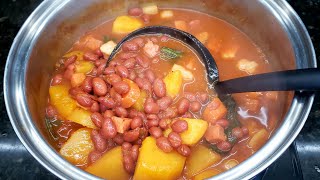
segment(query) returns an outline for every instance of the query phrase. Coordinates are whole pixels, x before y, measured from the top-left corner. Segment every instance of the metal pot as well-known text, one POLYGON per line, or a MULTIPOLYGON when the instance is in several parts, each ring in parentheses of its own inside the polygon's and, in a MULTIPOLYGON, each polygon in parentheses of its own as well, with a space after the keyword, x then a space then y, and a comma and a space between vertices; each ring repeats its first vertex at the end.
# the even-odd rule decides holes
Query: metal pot
MULTIPOLYGON (((114 0, 56 0, 54 1, 44 1, 32 14, 25 23, 14 40, 6 65, 4 80, 4 92, 6 105, 9 116, 16 133, 29 152, 44 166, 54 174, 63 179, 92 179, 97 178, 85 172, 64 160, 48 142, 48 134, 44 127, 44 115, 48 94, 49 78, 54 69, 55 62, 62 54, 68 50, 78 37, 86 31, 107 20, 125 12, 127 7, 144 1, 114 0)), ((292 8, 283 0, 253 0, 200 0, 181 1, 183 0, 161 1, 156 1, 161 7, 179 7, 193 9, 207 13, 220 18, 234 25, 250 37, 265 53, 271 64, 277 64, 283 69, 316 67, 316 59, 312 43, 304 25, 292 8)), ((303 126, 308 116, 314 98, 313 94, 296 92, 290 104, 287 112, 283 118, 279 117, 279 126, 270 139, 260 150, 238 166, 215 177, 217 179, 248 179, 254 176, 267 167, 279 157, 293 141, 303 126)))

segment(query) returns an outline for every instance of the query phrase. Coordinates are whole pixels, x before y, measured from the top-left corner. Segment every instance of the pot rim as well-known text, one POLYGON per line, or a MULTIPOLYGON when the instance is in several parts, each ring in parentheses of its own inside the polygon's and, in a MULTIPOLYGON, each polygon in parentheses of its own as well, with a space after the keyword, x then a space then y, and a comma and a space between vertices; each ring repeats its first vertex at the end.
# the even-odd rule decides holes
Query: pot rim
MULTIPOLYGON (((47 169, 61 179, 95 179, 96 177, 78 168, 71 164, 59 155, 46 141, 34 125, 27 106, 26 91, 26 80, 27 66, 31 53, 40 33, 49 22, 48 19, 53 16, 62 9, 65 4, 71 2, 71 0, 58 0, 54 1, 43 1, 28 18, 16 36, 10 50, 5 67, 4 80, 4 95, 6 108, 13 128, 20 140, 33 157, 47 169)), ((272 163, 284 152, 297 136, 302 128, 306 120, 311 109, 315 94, 311 93, 296 92, 289 111, 287 113, 281 125, 263 147, 249 158, 237 166, 212 178, 213 179, 249 179, 256 175, 272 163), (296 122, 295 126, 292 125, 292 121, 296 122), (282 130, 288 131, 288 128, 290 133, 286 133, 282 130)), ((282 23, 288 35, 294 50, 296 58, 302 58, 302 60, 310 61, 308 65, 297 64, 297 68, 316 67, 316 57, 312 43, 308 33, 303 23, 299 17, 289 4, 284 0, 275 1, 269 0, 258 0, 265 6, 276 15, 276 19, 282 23), (297 40, 301 44, 293 43, 297 40), (293 30, 288 27, 294 27, 293 30)))

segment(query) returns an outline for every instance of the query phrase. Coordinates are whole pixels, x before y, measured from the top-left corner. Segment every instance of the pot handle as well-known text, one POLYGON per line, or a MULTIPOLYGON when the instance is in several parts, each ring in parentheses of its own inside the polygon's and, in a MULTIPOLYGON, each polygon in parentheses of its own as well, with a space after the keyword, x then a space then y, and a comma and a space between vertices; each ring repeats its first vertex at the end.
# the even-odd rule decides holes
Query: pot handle
POLYGON ((286 91, 290 90, 301 91, 315 91, 320 90, 320 70, 316 68, 311 68, 307 69, 302 69, 282 71, 255 75, 248 76, 229 80, 219 82, 218 81, 214 87, 218 94, 228 94, 246 92, 272 91, 286 91))

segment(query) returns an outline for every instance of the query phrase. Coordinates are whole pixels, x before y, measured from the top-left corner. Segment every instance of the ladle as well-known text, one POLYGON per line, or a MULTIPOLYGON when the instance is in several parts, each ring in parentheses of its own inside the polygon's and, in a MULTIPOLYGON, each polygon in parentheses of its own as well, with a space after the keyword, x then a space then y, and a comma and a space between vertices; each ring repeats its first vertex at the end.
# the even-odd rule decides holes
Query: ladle
POLYGON ((129 34, 119 42, 109 57, 107 63, 109 63, 114 56, 119 50, 122 44, 127 41, 141 35, 161 34, 166 35, 179 40, 190 46, 194 50, 205 65, 209 82, 218 94, 219 96, 228 94, 246 92, 271 91, 286 91, 290 90, 301 91, 314 91, 320 89, 320 70, 316 68, 302 69, 282 71, 247 76, 223 81, 219 81, 219 71, 214 59, 206 47, 194 36, 186 32, 174 28, 163 26, 148 26, 137 30, 129 34))

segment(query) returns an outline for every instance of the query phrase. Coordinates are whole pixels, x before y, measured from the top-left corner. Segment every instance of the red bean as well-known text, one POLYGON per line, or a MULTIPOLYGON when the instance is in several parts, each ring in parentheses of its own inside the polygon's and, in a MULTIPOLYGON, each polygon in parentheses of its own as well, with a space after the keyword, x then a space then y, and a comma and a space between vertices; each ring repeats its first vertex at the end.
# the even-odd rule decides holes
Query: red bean
POLYGON ((139 145, 133 145, 131 149, 131 156, 133 160, 133 161, 137 161, 139 153, 139 145))
POLYGON ((120 76, 116 74, 111 74, 106 77, 108 83, 112 85, 113 84, 117 82, 123 81, 122 80, 120 76))
POLYGON ((124 141, 128 142, 132 142, 136 141, 139 137, 139 130, 137 129, 133 130, 132 130, 124 132, 123 136, 124 140, 124 141))
POLYGON ((122 147, 122 151, 128 151, 132 148, 132 144, 128 142, 123 142, 122 147))
POLYGON ((90 108, 90 111, 93 112, 98 112, 100 108, 98 103, 97 103, 95 100, 90 108))
POLYGON ((241 128, 243 132, 244 137, 245 136, 249 134, 249 129, 246 127, 245 126, 241 127, 241 128))
POLYGON ((209 95, 206 93, 201 93, 197 94, 197 97, 200 103, 205 104, 209 101, 209 95))
POLYGON ((101 50, 100 49, 100 48, 97 49, 93 52, 100 57, 103 57, 103 54, 101 50))
POLYGON ((134 72, 133 70, 129 72, 129 76, 127 77, 131 80, 134 81, 137 76, 135 72, 135 70, 134 72))
POLYGON ((169 124, 171 123, 171 120, 169 119, 161 119, 159 122, 159 127, 163 129, 167 129, 169 124))
POLYGON ((182 140, 180 135, 179 134, 175 132, 171 132, 168 136, 168 139, 170 143, 173 148, 177 148, 182 144, 182 140))
POLYGON ((185 114, 180 117, 187 118, 193 118, 193 116, 190 112, 186 112, 185 114))
POLYGON ((114 93, 110 93, 111 96, 115 102, 116 105, 119 106, 121 105, 122 100, 122 96, 119 94, 115 92, 114 93))
POLYGON ((91 70, 90 75, 92 76, 96 76, 97 74, 97 68, 95 67, 91 70))
POLYGON ((130 125, 132 130, 133 129, 139 128, 143 126, 143 122, 141 118, 136 116, 136 117, 133 118, 130 125))
POLYGON ((77 57, 78 56, 74 55, 69 57, 64 61, 64 66, 67 67, 71 64, 72 64, 76 61, 77 57))
POLYGON ((113 141, 119 145, 122 145, 124 141, 123 139, 123 135, 119 133, 113 138, 113 141))
POLYGON ((190 92, 185 92, 183 96, 189 100, 191 102, 196 101, 196 95, 190 92))
POLYGON ((105 106, 110 109, 115 107, 116 103, 115 102, 112 98, 106 97, 99 97, 98 101, 105 106))
POLYGON ((106 68, 105 67, 103 74, 108 75, 115 73, 115 71, 114 67, 110 67, 110 66, 106 68))
POLYGON ((124 168, 129 174, 133 174, 134 173, 135 165, 134 167, 134 162, 131 156, 130 155, 127 155, 123 156, 123 164, 124 168))
POLYGON ((123 42, 122 49, 124 52, 133 51, 138 51, 139 49, 139 45, 134 42, 130 41, 128 41, 124 43, 123 42))
POLYGON ((144 121, 146 121, 146 117, 145 113, 141 112, 137 112, 137 116, 139 117, 144 121))
POLYGON ((232 146, 229 142, 225 141, 222 141, 218 143, 217 146, 218 149, 224 152, 226 152, 230 150, 232 146))
POLYGON ((152 70, 149 69, 145 71, 144 74, 145 78, 147 78, 152 84, 156 78, 155 75, 152 70))
POLYGON ((155 95, 160 98, 165 96, 166 94, 166 88, 165 84, 163 80, 159 78, 158 78, 154 80, 153 85, 153 90, 155 95))
POLYGON ((190 103, 188 99, 184 98, 182 98, 179 103, 177 109, 178 109, 178 113, 181 114, 185 114, 188 110, 190 106, 190 103))
POLYGON ((155 37, 151 37, 150 40, 154 43, 158 43, 158 39, 155 37))
POLYGON ((161 137, 157 139, 156 142, 157 147, 159 148, 163 151, 167 153, 171 152, 173 149, 168 139, 164 137, 161 137))
POLYGON ((148 114, 147 117, 148 120, 159 120, 159 117, 155 114, 148 114))
POLYGON ((91 92, 93 88, 92 81, 92 77, 86 77, 81 86, 82 90, 85 92, 90 93, 91 92))
POLYGON ((163 42, 167 42, 170 38, 168 36, 164 35, 162 37, 161 35, 160 41, 163 42))
POLYGON ((140 48, 144 46, 145 43, 144 42, 143 38, 138 38, 140 37, 133 39, 132 41, 138 44, 140 48))
POLYGON ((121 64, 124 66, 129 69, 131 69, 135 67, 136 63, 136 59, 134 58, 130 58, 126 60, 121 64))
POLYGON ((116 128, 113 122, 110 118, 105 118, 102 124, 101 133, 102 134, 104 138, 109 139, 113 138, 115 137, 117 133, 116 128))
POLYGON ((70 88, 69 91, 69 95, 70 93, 71 97, 76 98, 77 95, 80 94, 84 94, 84 92, 82 91, 83 90, 78 87, 73 87, 75 88, 70 88))
POLYGON ((99 76, 103 74, 106 66, 106 64, 102 64, 98 66, 97 71, 97 76, 99 76))
POLYGON ((63 75, 59 74, 55 75, 52 79, 51 84, 51 86, 59 85, 62 81, 63 79, 63 75))
POLYGON ((104 104, 100 103, 99 106, 101 114, 102 113, 106 111, 108 109, 104 104))
POLYGON ((144 107, 144 111, 149 114, 156 114, 158 113, 160 109, 158 105, 159 104, 157 104, 153 102, 149 103, 145 102, 144 107))
POLYGON ((83 56, 84 60, 93 61, 95 61, 99 59, 99 56, 96 54, 89 52, 85 53, 83 56))
POLYGON ((128 15, 133 16, 139 16, 143 14, 143 10, 139 7, 133 7, 135 8, 130 8, 128 11, 128 15))
POLYGON ((244 136, 243 133, 242 129, 240 127, 236 127, 232 129, 232 135, 238 139, 238 140, 242 138, 244 136))
POLYGON ((149 132, 151 135, 152 136, 155 138, 158 138, 162 136, 163 134, 162 130, 158 127, 151 127, 149 130, 149 132))
POLYGON ((54 117, 59 113, 57 111, 53 106, 49 105, 48 107, 47 105, 46 112, 46 116, 49 118, 53 118, 54 117))
POLYGON ((127 68, 125 66, 119 65, 120 66, 116 66, 115 70, 118 75, 123 78, 127 78, 129 76, 129 72, 127 68))
POLYGON ((76 100, 78 103, 79 104, 84 107, 91 107, 91 106, 93 103, 92 99, 86 94, 77 94, 76 96, 76 100))
POLYGON ((150 66, 150 61, 147 56, 141 55, 143 56, 137 56, 136 58, 137 62, 141 67, 146 68, 150 66))
POLYGON ((94 94, 95 94, 99 96, 103 96, 107 94, 108 90, 107 86, 105 82, 102 78, 98 77, 96 77, 92 79, 92 83, 94 94))
POLYGON ((166 97, 162 97, 162 98, 157 100, 157 103, 160 109, 160 110, 164 110, 168 108, 172 103, 172 98, 168 96, 164 96, 166 97))
POLYGON ((197 101, 192 102, 190 103, 190 107, 189 108, 191 112, 199 112, 201 108, 201 104, 197 101))
POLYGON ((125 52, 120 54, 117 56, 121 59, 125 59, 124 60, 131 58, 135 58, 137 55, 137 53, 131 52, 125 52))
POLYGON ((160 111, 160 113, 158 115, 159 118, 162 119, 169 118, 173 118, 177 117, 178 113, 177 112, 177 108, 175 107, 168 107, 168 108, 162 111, 160 111))
POLYGON ((129 112, 129 118, 133 118, 138 116, 138 111, 135 109, 130 109, 129 112))
POLYGON ((182 155, 186 157, 187 157, 191 154, 191 150, 187 145, 183 144, 177 148, 177 152, 182 155))
POLYGON ((88 160, 90 164, 91 164, 97 161, 102 155, 102 153, 94 150, 95 151, 91 151, 88 156, 88 160))
POLYGON ((117 82, 113 84, 113 87, 116 92, 122 95, 128 93, 130 89, 130 88, 127 82, 121 81, 119 82, 117 82))
POLYGON ((152 86, 150 82, 146 79, 144 78, 139 78, 139 77, 135 79, 135 81, 141 90, 142 89, 148 91, 150 94, 152 91, 152 86))
POLYGON ((114 116, 114 112, 111 110, 106 110, 103 115, 104 118, 110 118, 114 116))
POLYGON ((70 80, 74 72, 73 70, 67 69, 64 73, 63 77, 68 80, 70 80))
POLYGON ((96 60, 94 63, 96 67, 99 67, 101 65, 106 65, 107 59, 103 59, 99 60, 96 60))
POLYGON ((159 120, 155 119, 151 119, 153 120, 148 120, 147 123, 147 125, 149 128, 158 126, 159 124, 159 120))
POLYGON ((229 126, 229 121, 225 119, 220 119, 215 122, 215 123, 219 125, 225 129, 229 126))
POLYGON ((115 108, 115 112, 118 117, 120 117, 124 118, 128 116, 128 113, 126 109, 120 106, 119 106, 115 108))
POLYGON ((184 120, 178 120, 174 122, 171 126, 171 127, 174 132, 181 133, 187 130, 188 128, 188 123, 184 120))
POLYGON ((103 127, 102 126, 102 123, 104 119, 104 118, 100 113, 96 112, 95 112, 93 113, 92 113, 90 117, 91 117, 92 122, 99 128, 103 127))
POLYGON ((106 141, 102 136, 97 130, 92 130, 91 134, 91 138, 95 148, 97 151, 102 152, 106 150, 107 149, 107 145, 106 141))
POLYGON ((150 21, 150 16, 146 14, 143 14, 141 17, 141 18, 144 22, 145 23, 149 23, 150 21))

